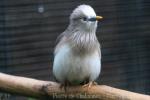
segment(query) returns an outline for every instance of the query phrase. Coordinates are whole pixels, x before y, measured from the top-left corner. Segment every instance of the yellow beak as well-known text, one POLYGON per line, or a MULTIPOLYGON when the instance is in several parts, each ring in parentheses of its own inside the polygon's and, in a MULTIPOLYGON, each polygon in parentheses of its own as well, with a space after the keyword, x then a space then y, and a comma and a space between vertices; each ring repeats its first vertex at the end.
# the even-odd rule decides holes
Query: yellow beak
POLYGON ((96 16, 96 20, 99 21, 104 18, 101 16, 96 16))

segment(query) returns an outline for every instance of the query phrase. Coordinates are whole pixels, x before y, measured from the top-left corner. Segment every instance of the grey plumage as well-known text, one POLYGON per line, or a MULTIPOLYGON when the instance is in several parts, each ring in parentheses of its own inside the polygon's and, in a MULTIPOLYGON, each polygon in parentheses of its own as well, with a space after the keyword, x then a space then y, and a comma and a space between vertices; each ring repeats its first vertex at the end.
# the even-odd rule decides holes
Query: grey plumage
POLYGON ((60 39, 57 45, 56 46, 54 54, 55 55, 54 60, 53 69, 53 73, 57 80, 63 84, 65 84, 66 81, 70 83, 71 84, 79 84, 87 80, 88 79, 89 81, 93 81, 99 76, 101 68, 101 56, 100 45, 95 34, 97 26, 97 20, 93 20, 96 19, 96 15, 92 7, 88 5, 80 5, 74 10, 70 17, 70 23, 68 27, 59 37, 60 39))

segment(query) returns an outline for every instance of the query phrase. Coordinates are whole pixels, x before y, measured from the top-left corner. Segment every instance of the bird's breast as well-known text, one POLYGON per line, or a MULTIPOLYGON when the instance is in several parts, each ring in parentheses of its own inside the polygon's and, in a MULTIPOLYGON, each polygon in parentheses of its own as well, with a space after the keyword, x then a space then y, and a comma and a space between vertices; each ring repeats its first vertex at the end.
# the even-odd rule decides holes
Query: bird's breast
POLYGON ((100 57, 98 51, 92 51, 94 52, 89 54, 83 55, 77 54, 73 52, 70 45, 65 45, 63 46, 62 46, 56 54, 55 57, 54 62, 54 66, 53 70, 55 75, 58 80, 63 81, 66 79, 71 82, 75 81, 79 81, 80 82, 84 80, 85 78, 90 77, 92 81, 93 80, 97 78, 96 77, 99 75, 100 69, 100 57))

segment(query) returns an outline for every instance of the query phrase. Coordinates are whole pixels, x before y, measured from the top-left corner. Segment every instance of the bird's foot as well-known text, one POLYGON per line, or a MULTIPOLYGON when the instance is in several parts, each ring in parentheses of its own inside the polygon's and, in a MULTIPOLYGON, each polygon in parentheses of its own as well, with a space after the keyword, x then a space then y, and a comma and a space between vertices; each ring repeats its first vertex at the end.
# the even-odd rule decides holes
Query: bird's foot
POLYGON ((61 83, 60 88, 65 90, 66 93, 67 90, 67 86, 69 86, 69 82, 68 81, 64 81, 66 82, 62 84, 61 83))
POLYGON ((98 85, 98 83, 94 81, 93 84, 94 85, 98 85))
POLYGON ((67 90, 67 86, 64 84, 60 84, 60 88, 65 90, 66 91, 67 90))
POLYGON ((91 88, 92 85, 97 85, 97 83, 93 81, 90 82, 82 86, 84 87, 88 87, 88 89, 91 88))

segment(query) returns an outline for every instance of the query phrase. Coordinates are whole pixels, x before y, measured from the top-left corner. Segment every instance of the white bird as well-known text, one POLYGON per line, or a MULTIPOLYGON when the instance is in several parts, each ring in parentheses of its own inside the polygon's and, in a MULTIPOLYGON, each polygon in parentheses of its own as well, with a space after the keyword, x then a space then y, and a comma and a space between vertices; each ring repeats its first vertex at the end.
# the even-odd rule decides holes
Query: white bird
POLYGON ((101 56, 100 45, 98 41, 96 36, 97 22, 103 18, 100 16, 96 16, 96 14, 94 10, 91 6, 87 5, 80 5, 74 10, 70 16, 70 23, 66 30, 59 36, 59 40, 60 39, 57 45, 56 46, 54 54, 53 73, 57 81, 58 80, 62 85, 66 86, 67 85, 78 85, 84 83, 90 84, 94 82, 98 77, 100 73, 101 67, 101 56))

